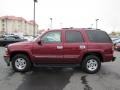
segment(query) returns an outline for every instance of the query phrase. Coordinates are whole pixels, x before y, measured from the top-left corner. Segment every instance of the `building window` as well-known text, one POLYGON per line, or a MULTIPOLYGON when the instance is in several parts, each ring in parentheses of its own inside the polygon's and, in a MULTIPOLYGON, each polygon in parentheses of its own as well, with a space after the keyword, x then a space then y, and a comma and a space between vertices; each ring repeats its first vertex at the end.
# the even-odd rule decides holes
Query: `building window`
POLYGON ((3 24, 5 20, 3 18, 2 20, 3 24))
POLYGON ((5 29, 3 26, 2 30, 4 31, 5 29))
POLYGON ((4 27, 5 26, 3 22, 2 26, 4 27))

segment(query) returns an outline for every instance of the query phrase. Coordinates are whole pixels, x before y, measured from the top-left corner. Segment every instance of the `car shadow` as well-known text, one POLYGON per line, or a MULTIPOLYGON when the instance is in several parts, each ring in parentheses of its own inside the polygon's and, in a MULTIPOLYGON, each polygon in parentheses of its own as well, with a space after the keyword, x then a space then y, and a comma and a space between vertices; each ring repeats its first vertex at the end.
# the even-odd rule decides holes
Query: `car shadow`
POLYGON ((74 72, 81 72, 81 70, 77 68, 72 69, 74 68, 35 68, 35 66, 32 70, 32 71, 25 73, 25 81, 19 86, 17 90, 62 90, 69 82, 70 77, 72 76, 74 72))

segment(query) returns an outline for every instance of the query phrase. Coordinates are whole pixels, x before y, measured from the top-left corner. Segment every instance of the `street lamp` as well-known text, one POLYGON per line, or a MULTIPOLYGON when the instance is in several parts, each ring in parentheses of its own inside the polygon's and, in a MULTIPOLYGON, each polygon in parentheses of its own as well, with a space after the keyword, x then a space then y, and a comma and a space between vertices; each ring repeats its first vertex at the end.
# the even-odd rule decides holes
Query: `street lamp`
POLYGON ((98 27, 98 20, 100 19, 96 19, 96 31, 98 27))
POLYGON ((92 29, 93 25, 92 23, 90 29, 91 27, 92 29))
POLYGON ((8 29, 7 31, 8 26, 7 23, 8 17, 5 18, 6 22, 6 29, 5 34, 8 34, 8 29))
POLYGON ((35 18, 35 3, 37 3, 37 0, 33 0, 34 2, 34 11, 33 9, 34 13, 33 12, 34 16, 33 14, 34 18, 34 22, 32 23, 34 23, 33 30, 33 35, 35 38, 35 21, 36 23, 35 18))
POLYGON ((50 18, 50 29, 52 29, 52 20, 54 19, 50 18))

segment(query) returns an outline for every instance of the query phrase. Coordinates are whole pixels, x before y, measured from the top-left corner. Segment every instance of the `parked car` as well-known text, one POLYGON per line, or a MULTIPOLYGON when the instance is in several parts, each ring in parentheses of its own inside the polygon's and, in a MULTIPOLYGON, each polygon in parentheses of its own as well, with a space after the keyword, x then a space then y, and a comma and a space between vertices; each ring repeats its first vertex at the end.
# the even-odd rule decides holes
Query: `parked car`
POLYGON ((113 44, 116 45, 118 43, 120 43, 120 38, 115 38, 117 39, 112 40, 113 44))
POLYGON ((2 36, 0 39, 0 46, 5 46, 9 44, 19 42, 26 41, 26 39, 24 39, 16 35, 4 35, 6 36, 2 36))
POLYGON ((118 39, 118 37, 111 37, 111 40, 114 41, 118 39))
POLYGON ((27 41, 31 41, 35 38, 32 36, 24 36, 23 38, 27 40, 27 41))
POLYGON ((120 43, 117 43, 114 47, 115 50, 120 51, 120 43))
POLYGON ((14 70, 20 72, 25 72, 31 69, 33 67, 31 66, 46 67, 72 67, 81 66, 82 70, 86 72, 91 74, 95 73, 99 71, 101 66, 101 63, 106 62, 114 61, 115 59, 115 57, 113 57, 112 41, 111 40, 107 33, 101 30, 90 30, 86 28, 82 28, 84 29, 69 29, 51 30, 47 31, 34 40, 33 41, 21 42, 13 44, 8 45, 6 48, 6 53, 4 57, 4 59, 9 67, 10 63, 11 63, 14 70))

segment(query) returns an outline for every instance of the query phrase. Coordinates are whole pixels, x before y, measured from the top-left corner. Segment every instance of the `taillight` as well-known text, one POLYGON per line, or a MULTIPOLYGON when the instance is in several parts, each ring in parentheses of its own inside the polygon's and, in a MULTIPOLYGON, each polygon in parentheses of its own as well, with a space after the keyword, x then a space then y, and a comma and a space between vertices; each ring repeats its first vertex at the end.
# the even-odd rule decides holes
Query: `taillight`
POLYGON ((113 52, 115 48, 115 45, 113 45, 112 48, 113 52))
POLYGON ((5 53, 8 54, 8 48, 5 48, 5 53))

